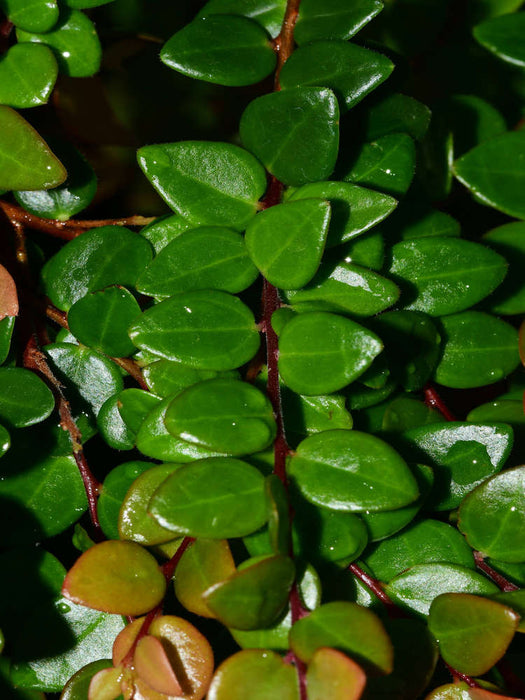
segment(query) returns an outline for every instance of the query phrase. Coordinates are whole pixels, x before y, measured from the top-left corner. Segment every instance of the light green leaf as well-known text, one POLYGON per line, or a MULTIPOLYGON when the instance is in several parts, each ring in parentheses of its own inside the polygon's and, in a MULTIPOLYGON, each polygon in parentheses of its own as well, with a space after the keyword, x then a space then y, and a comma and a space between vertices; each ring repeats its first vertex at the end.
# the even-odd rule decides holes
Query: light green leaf
POLYGON ((45 46, 17 44, 11 47, 4 55, 0 61, 0 103, 16 108, 27 108, 41 105, 47 102, 56 81, 58 70, 57 63, 52 52, 45 46))
POLYGON ((58 20, 59 14, 59 9, 56 0, 0 0, 0 7, 9 19, 14 24, 21 29, 30 32, 47 32, 51 30, 58 20))

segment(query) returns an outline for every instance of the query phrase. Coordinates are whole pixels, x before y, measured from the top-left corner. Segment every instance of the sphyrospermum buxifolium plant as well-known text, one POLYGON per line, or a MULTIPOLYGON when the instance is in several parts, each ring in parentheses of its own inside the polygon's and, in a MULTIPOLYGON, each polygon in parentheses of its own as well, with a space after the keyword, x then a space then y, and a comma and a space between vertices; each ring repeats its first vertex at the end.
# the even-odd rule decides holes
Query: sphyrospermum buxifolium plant
POLYGON ((0 203, 5 219, 5 256, 0 267, 0 522, 3 539, 0 608, 0 689, 3 697, 25 700, 59 697, 63 700, 267 700, 486 700, 524 696, 522 620, 525 610, 525 424, 519 326, 525 310, 525 160, 524 19, 519 0, 472 0, 459 10, 453 2, 352 0, 208 0, 188 23, 157 27, 164 41, 152 75, 173 76, 196 121, 207 100, 220 112, 231 93, 235 126, 209 129, 225 138, 200 139, 203 122, 169 141, 154 134, 138 151, 138 163, 162 216, 76 220, 95 196, 118 201, 110 176, 98 186, 91 167, 69 141, 88 147, 80 91, 69 79, 94 75, 102 55, 94 21, 108 44, 107 75, 84 84, 94 102, 104 84, 105 133, 95 152, 121 167, 123 142, 130 146, 122 75, 127 58, 148 45, 154 7, 117 0, 0 0, 0 189, 11 192, 0 203), (58 116, 77 115, 64 139, 50 107, 34 120, 46 140, 16 111, 47 103, 52 93, 58 116), (68 240, 62 246, 26 236, 26 229, 68 240), (112 142, 118 119, 126 126, 112 142))

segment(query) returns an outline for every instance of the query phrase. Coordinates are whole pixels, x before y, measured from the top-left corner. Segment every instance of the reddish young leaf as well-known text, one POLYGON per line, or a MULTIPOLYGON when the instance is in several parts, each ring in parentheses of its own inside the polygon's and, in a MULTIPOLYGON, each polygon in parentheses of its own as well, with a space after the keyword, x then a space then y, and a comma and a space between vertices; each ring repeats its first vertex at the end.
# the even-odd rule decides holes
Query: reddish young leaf
POLYGON ((366 674, 358 664, 344 654, 335 649, 323 647, 317 650, 314 654, 308 668, 306 677, 308 693, 308 700, 349 700, 360 700, 366 683, 366 674))
POLYGON ((150 635, 146 635, 139 640, 134 656, 134 664, 136 672, 143 681, 157 692, 170 696, 181 696, 183 691, 161 641, 157 638, 150 635))
POLYGON ((6 268, 0 265, 0 320, 8 316, 17 316, 19 309, 17 290, 14 280, 6 268))

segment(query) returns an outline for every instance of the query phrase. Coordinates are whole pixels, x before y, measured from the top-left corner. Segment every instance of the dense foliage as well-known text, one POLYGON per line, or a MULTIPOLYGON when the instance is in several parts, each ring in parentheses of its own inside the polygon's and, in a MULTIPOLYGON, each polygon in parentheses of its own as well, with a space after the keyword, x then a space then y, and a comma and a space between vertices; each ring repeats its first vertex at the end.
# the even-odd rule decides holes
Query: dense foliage
POLYGON ((0 229, 3 239, 0 272, 0 587, 0 695, 7 700, 202 700, 485 700, 525 696, 525 590, 525 375, 520 362, 520 326, 525 309, 525 15, 521 0, 274 0, 0 0, 0 229))

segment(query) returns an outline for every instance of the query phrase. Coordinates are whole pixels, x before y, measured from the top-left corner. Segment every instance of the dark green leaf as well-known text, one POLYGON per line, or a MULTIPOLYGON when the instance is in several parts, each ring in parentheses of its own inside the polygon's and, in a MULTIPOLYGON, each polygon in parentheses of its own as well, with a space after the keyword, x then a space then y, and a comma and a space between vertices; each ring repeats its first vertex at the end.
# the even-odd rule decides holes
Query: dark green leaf
POLYGON ((106 400, 100 409, 97 418, 97 426, 102 436, 109 446, 118 450, 129 450, 134 447, 136 435, 126 425, 122 418, 118 408, 118 394, 115 394, 106 400))
POLYGON ((256 468, 238 460, 218 457, 203 460, 181 467, 158 488, 150 503, 150 512, 161 525, 173 531, 195 537, 205 537, 217 539, 244 536, 256 530, 263 525, 267 517, 263 478, 256 468))
POLYGON ((492 18, 474 27, 473 34, 476 40, 483 46, 499 58, 514 65, 525 67, 525 13, 519 12, 492 18))
POLYGON ((249 361, 257 351, 260 341, 258 332, 252 311, 240 299, 225 292, 214 290, 202 290, 175 295, 144 312, 140 318, 129 330, 130 336, 136 346, 158 355, 199 369, 222 370, 234 369, 249 361))
POLYGON ((269 172, 286 185, 299 185, 325 179, 330 175, 334 168, 337 156, 339 137, 338 123, 339 119, 339 111, 336 97, 331 90, 317 87, 305 87, 270 94, 257 98, 250 103, 241 118, 240 133, 243 143, 262 162, 269 172))
POLYGON ((379 231, 376 230, 359 237, 357 240, 352 240, 344 246, 345 261, 351 263, 377 271, 381 271, 383 266, 384 254, 384 244, 383 237, 379 231))
POLYGON ((479 144, 502 134, 508 129, 504 118, 490 103, 474 95, 453 95, 444 105, 445 113, 444 117, 452 129, 454 151, 455 157, 462 155, 479 144))
POLYGON ((387 135, 397 133, 406 133, 416 140, 422 139, 426 132, 430 121, 430 110, 425 105, 410 97, 399 93, 395 93, 383 99, 375 105, 371 106, 366 117, 366 130, 365 137, 367 141, 372 141, 387 135))
POLYGON ((56 81, 58 70, 57 63, 52 52, 45 46, 18 44, 10 48, 0 62, 0 99, 1 103, 17 108, 27 108, 45 104, 49 97, 56 81))
POLYGON ((11 22, 21 29, 32 32, 47 32, 51 30, 58 20, 59 14, 59 9, 56 0, 0 0, 0 7, 4 12, 11 22))
POLYGON ((446 420, 438 411, 428 406, 423 402, 406 395, 402 394, 388 403, 385 410, 381 427, 383 432, 403 432, 410 429, 425 425, 443 422, 446 420))
POLYGON ((127 427, 134 433, 138 433, 144 419, 157 405, 161 399, 157 396, 147 391, 135 388, 128 388, 118 394, 118 409, 127 427))
POLYGON ((260 163, 248 152, 232 144, 197 141, 187 141, 178 143, 144 146, 137 152, 138 161, 147 178, 170 207, 195 224, 226 226, 238 230, 243 230, 256 211, 256 203, 266 190, 266 175, 260 163))
POLYGON ((376 335, 351 320, 338 315, 321 312, 312 312, 299 315, 291 320, 283 329, 280 339, 279 371, 285 384, 298 393, 306 395, 319 395, 339 390, 354 380, 366 370, 382 349, 382 344, 376 335))
POLYGON ((376 437, 358 431, 332 430, 310 436, 299 445, 289 464, 289 472, 300 491, 309 501, 330 509, 357 512, 390 510, 407 505, 417 498, 418 492, 416 481, 403 459, 386 443, 376 437))
POLYGON ((0 397, 0 420, 9 427, 17 428, 26 427, 42 421, 50 415, 54 408, 55 402, 52 392, 39 376, 27 369, 20 368, 2 367, 0 371, 0 383, 2 390, 0 397))
POLYGON ((520 314, 525 312, 525 286, 523 282, 522 270, 525 263, 525 222, 513 222, 493 229, 483 236, 483 241, 506 259, 509 264, 508 274, 501 285, 495 292, 489 301, 491 311, 497 314, 508 315, 520 314))
POLYGON ((187 76, 226 86, 241 86, 259 82, 274 70, 276 57, 266 32, 255 22, 243 16, 213 14, 195 20, 173 35, 163 47, 160 56, 163 63, 187 76))
POLYGON ((331 208, 329 203, 320 199, 304 199, 274 206, 258 214, 250 223, 246 232, 246 247, 252 260, 267 280, 273 285, 288 289, 298 289, 310 281, 317 271, 325 245, 330 219, 331 208))
POLYGON ((345 400, 343 396, 333 394, 324 396, 302 396, 290 391, 287 387, 281 386, 281 394, 286 432, 288 437, 292 434, 303 436, 332 429, 352 429, 352 418, 345 406, 345 400))
POLYGON ((244 0, 241 6, 236 0, 209 0, 200 12, 198 16, 203 17, 216 14, 237 15, 241 15, 257 22, 274 38, 279 34, 284 17, 286 6, 286 0, 244 0))
POLYGON ((441 318, 441 336, 444 342, 443 354, 434 374, 436 381, 445 386, 456 388, 472 388, 498 382, 512 372, 519 364, 517 332, 512 326, 493 316, 477 311, 465 311, 465 312, 441 318))
POLYGON ((8 316, 0 320, 0 364, 4 363, 9 353, 13 331, 15 323, 15 316, 8 316))
POLYGON ((379 13, 383 6, 381 0, 356 0, 350 4, 344 0, 325 0, 321 5, 314 0, 303 0, 294 35, 297 42, 301 44, 322 39, 349 39, 379 13))

